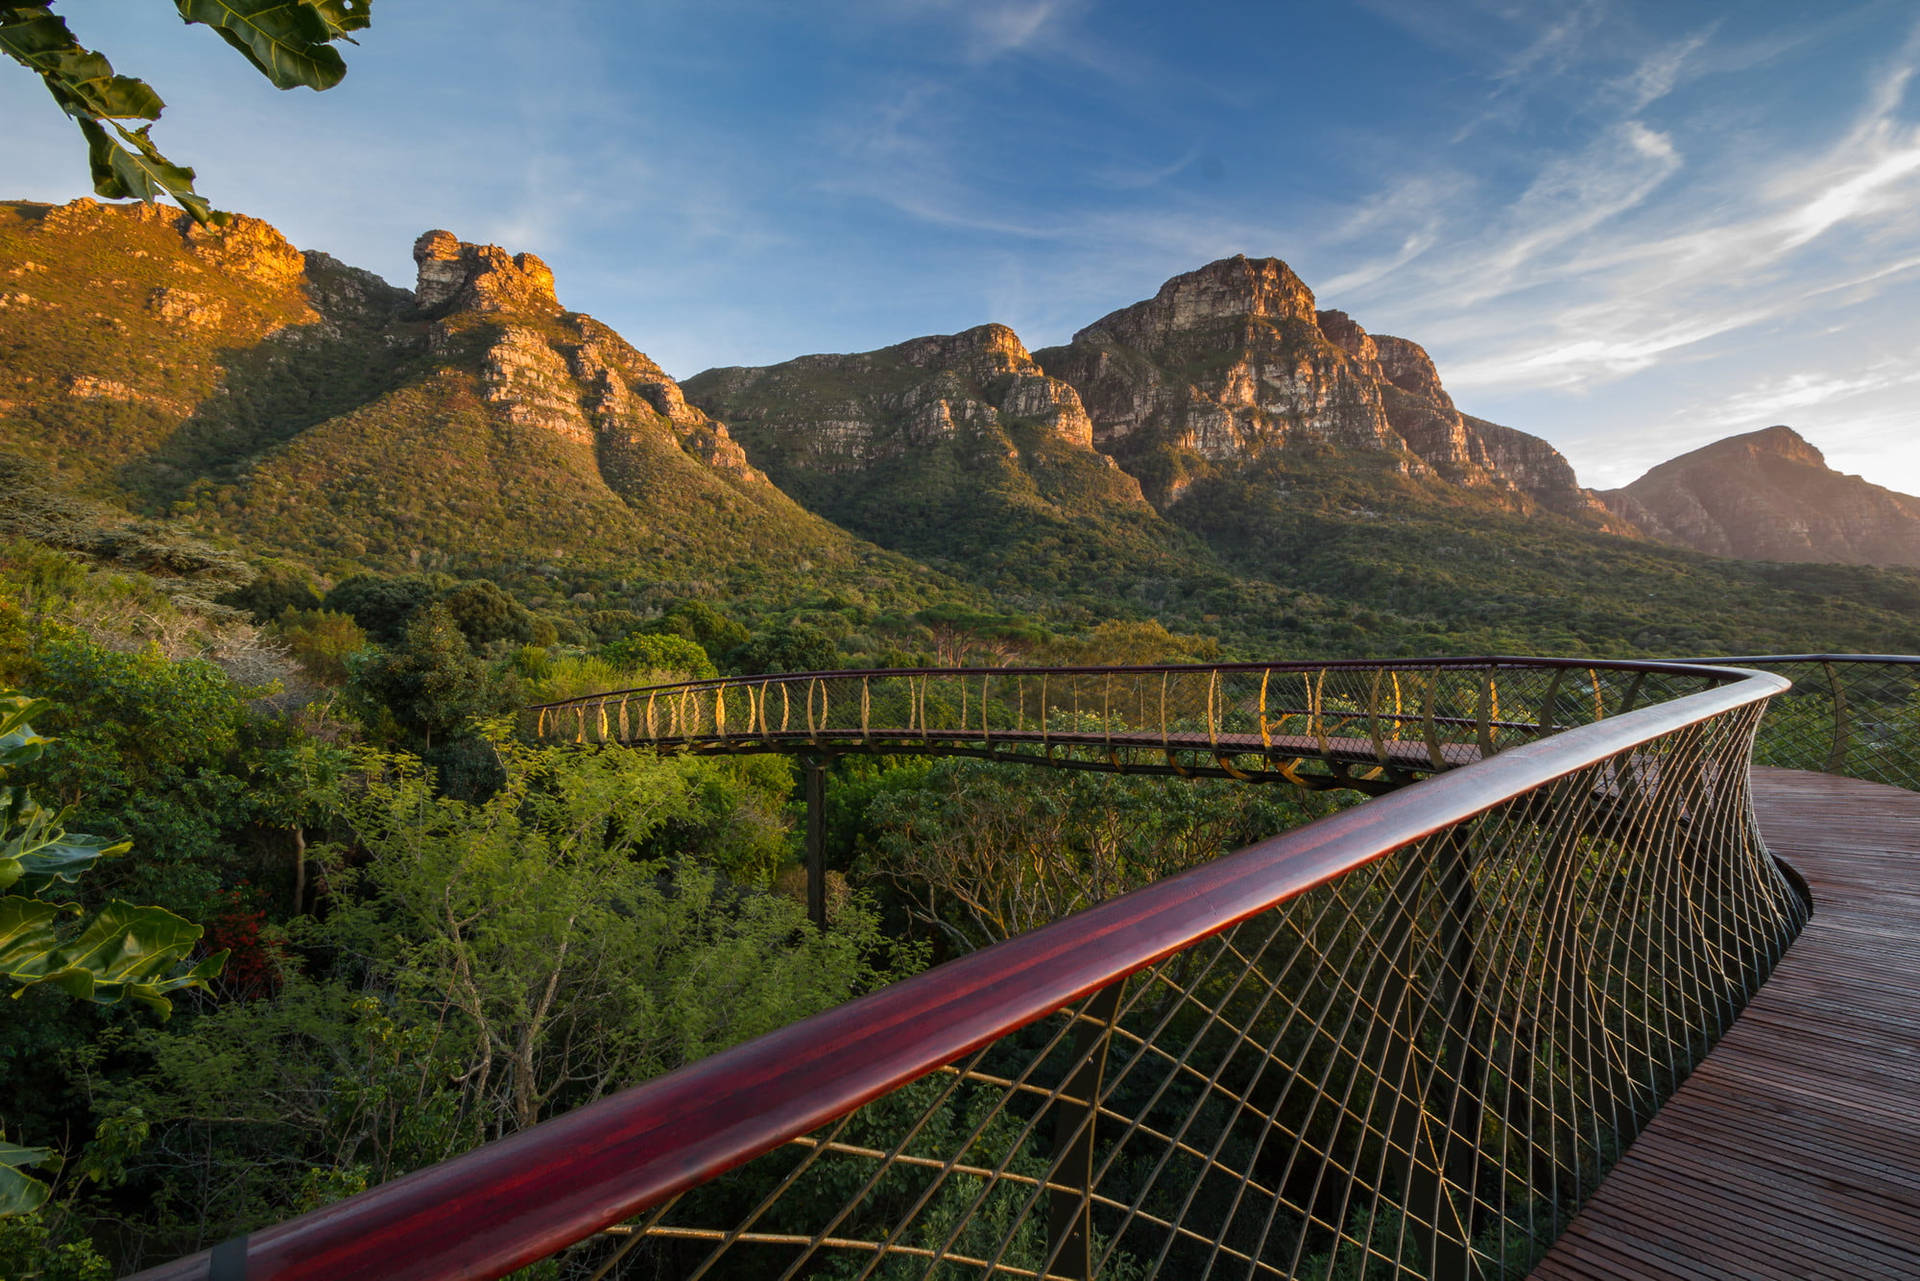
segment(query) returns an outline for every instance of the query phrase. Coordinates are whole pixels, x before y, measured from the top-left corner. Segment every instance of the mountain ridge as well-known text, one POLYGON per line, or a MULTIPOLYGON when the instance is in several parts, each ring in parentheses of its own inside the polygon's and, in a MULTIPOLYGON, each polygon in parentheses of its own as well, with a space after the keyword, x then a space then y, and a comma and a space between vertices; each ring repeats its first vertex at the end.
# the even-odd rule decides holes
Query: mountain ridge
POLYGON ((875 351, 708 371, 680 384, 608 325, 563 306, 543 260, 434 231, 419 238, 412 290, 293 246, 256 219, 210 234, 166 210, 81 203, 0 207, 0 446, 54 463, 91 495, 261 555, 304 559, 325 577, 442 571, 493 578, 535 608, 608 636, 687 597, 821 620, 851 654, 886 657, 926 611, 995 612, 1014 630, 1157 618, 1249 653, 1407 651, 1678 652, 1856 637, 1877 648, 1919 647, 1920 577, 1751 565, 1618 535, 1627 522, 1596 505, 1549 443, 1459 411, 1423 348, 1318 305, 1310 289, 1279 260, 1224 259, 1172 279, 1152 297, 1094 322, 1064 346, 1032 352, 1004 325, 915 338, 875 351))

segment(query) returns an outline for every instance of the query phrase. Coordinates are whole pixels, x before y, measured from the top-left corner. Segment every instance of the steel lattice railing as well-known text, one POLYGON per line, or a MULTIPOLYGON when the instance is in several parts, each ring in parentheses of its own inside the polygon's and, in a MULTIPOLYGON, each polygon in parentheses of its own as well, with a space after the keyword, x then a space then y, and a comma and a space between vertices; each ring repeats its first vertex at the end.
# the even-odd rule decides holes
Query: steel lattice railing
MULTIPOLYGON (((1328 739, 1468 744, 1464 765, 947 964, 436 1167, 225 1247, 251 1277, 495 1277, 537 1261, 554 1277, 786 1277, 1511 1276, 1523 1273, 1763 980, 1807 911, 1765 850, 1753 822, 1747 768, 1757 723, 1784 681, 1768 675, 1666 665, 1540 665, 1529 673, 1481 660, 1423 670, 1531 693, 1533 717, 1434 695, 1393 741, 1377 674, 1413 668, 1332 666, 1365 720, 1328 739)), ((1161 751, 1180 759, 1168 736, 1248 732, 1195 699, 1160 722, 1161 751)), ((205 1254, 147 1275, 207 1277, 205 1254)), ((837 727, 837 744, 881 728, 868 697, 865 724, 837 727)), ((616 736, 582 713, 574 725, 591 742, 616 736)), ((731 732, 682 721, 685 744, 731 732)), ((759 700, 747 735, 775 735, 759 700)), ((934 742, 931 716, 908 729, 934 742)))
POLYGON ((1920 656, 1810 654, 1691 660, 1761 669, 1788 677, 1794 687, 1774 700, 1758 734, 1755 756, 1756 764, 1841 774, 1920 791, 1920 656))
POLYGON ((970 755, 1059 767, 1290 781, 1299 785, 1379 792, 1555 732, 1706 688, 1720 679, 1668 665, 1496 658, 1386 662, 1222 664, 1171 667, 912 669, 816 672, 713 680, 609 692, 528 709, 526 728, 543 741, 626 744, 706 752, 843 751, 970 755))

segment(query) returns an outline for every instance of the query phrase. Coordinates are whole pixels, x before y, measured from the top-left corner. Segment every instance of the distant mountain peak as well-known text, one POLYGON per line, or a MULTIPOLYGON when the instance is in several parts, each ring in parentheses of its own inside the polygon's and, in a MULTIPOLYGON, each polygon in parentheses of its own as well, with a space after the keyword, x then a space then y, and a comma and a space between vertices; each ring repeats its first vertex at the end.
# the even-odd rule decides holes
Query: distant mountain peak
POLYGON ((1742 448, 1756 455, 1763 454, 1820 467, 1827 466, 1823 453, 1792 428, 1785 425, 1774 425, 1756 431, 1727 438, 1696 452, 1742 448))
POLYGON ((1104 335, 1137 346, 1153 348, 1172 337, 1215 327, 1222 321, 1247 319, 1277 321, 1290 319, 1316 323, 1315 299, 1311 290, 1281 259, 1238 256, 1219 260, 1167 280, 1153 298, 1113 313, 1075 335, 1076 342, 1104 335))
POLYGON ((1920 500, 1830 469, 1821 452, 1788 426, 1778 425, 1722 439, 1657 465, 1628 486, 1599 495, 1609 507, 1660 540, 1715 554, 1751 559, 1920 566, 1920 500))

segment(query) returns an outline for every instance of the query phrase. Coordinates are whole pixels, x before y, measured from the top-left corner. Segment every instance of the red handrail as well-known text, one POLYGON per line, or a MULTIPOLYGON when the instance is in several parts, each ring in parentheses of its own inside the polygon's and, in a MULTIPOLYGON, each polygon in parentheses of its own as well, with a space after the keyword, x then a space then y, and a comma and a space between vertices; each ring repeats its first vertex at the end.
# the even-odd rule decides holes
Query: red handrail
MULTIPOLYGON (((1510 750, 1296 829, 816 1015, 496 1142, 222 1247, 244 1256, 246 1281, 285 1281, 377 1277, 400 1281, 483 1281, 505 1275, 730 1169, 1206 937, 1453 824, 1665 734, 1767 698, 1790 687, 1785 679, 1760 672, 1720 669, 1732 683, 1581 727, 1510 750)), ((143 1281, 199 1281, 210 1276, 211 1251, 138 1273, 143 1281)))

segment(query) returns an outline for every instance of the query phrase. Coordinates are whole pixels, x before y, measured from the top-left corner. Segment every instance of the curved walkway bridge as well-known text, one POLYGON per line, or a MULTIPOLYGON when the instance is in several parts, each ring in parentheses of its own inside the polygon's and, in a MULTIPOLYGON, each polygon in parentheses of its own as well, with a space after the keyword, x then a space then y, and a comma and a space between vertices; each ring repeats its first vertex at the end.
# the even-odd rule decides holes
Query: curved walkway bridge
POLYGON ((549 740, 702 752, 782 751, 805 757, 816 816, 823 759, 844 752, 967 754, 1048 766, 1273 780, 1366 793, 1366 802, 1121 896, 357 1197, 142 1275, 158 1278, 490 1278, 539 1262, 551 1277, 1543 1277, 1920 1276, 1920 814, 1920 659, 1781 656, 1684 664, 1485 659, 1160 668, 817 673, 639 689, 532 710, 528 729, 549 740))

